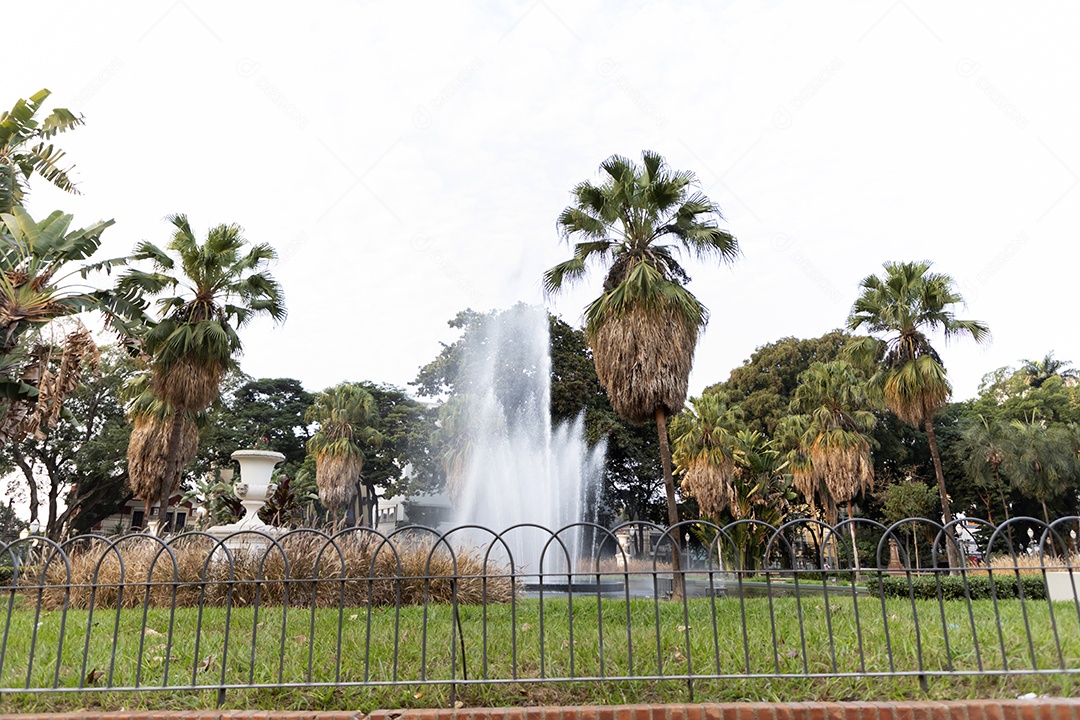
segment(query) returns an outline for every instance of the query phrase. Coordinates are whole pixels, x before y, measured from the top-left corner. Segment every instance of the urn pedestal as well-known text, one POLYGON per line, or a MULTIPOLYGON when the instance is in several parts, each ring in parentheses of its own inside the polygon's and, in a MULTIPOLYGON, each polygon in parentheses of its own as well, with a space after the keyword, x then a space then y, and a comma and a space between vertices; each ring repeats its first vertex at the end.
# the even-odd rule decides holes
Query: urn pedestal
POLYGON ((902 575, 906 574, 906 570, 900 560, 898 542, 894 537, 889 537, 890 556, 889 563, 887 567, 888 574, 893 575, 902 575))

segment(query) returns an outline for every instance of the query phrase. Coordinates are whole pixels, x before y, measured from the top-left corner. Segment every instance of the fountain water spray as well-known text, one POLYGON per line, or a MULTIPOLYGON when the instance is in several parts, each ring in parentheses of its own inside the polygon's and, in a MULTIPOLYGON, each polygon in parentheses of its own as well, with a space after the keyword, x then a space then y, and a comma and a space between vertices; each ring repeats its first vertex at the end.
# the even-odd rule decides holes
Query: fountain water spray
MULTIPOLYGON (((531 523, 553 531, 583 520, 595 520, 596 498, 604 462, 604 443, 590 448, 585 439, 583 418, 554 428, 551 419, 551 361, 549 349, 549 320, 545 309, 520 304, 488 318, 471 333, 459 386, 466 388, 465 420, 471 445, 456 500, 455 525, 477 524, 499 532, 520 524, 531 523)), ((552 533, 534 528, 519 528, 504 535, 517 568, 531 574, 541 571, 539 558, 552 533)), ((543 573, 566 572, 566 554, 558 542, 552 542, 543 556, 543 573)), ((584 533, 579 530, 559 535, 572 559, 576 559, 584 533)), ((472 536, 484 547, 492 543, 490 536, 472 536)))

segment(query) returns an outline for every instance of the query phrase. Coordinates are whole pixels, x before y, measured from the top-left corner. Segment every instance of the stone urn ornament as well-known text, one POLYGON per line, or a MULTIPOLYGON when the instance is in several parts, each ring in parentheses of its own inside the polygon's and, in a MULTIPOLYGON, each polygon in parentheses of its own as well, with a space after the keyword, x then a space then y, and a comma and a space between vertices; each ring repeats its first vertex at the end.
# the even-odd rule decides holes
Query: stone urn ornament
POLYGON ((261 449, 244 449, 233 452, 231 456, 240 466, 240 476, 234 487, 234 493, 245 509, 246 513, 242 519, 233 523, 211 527, 206 531, 216 537, 223 538, 235 533, 250 532, 260 532, 276 536, 278 529, 268 525, 260 519, 258 513, 275 489, 271 479, 274 467, 286 458, 282 453, 261 449))

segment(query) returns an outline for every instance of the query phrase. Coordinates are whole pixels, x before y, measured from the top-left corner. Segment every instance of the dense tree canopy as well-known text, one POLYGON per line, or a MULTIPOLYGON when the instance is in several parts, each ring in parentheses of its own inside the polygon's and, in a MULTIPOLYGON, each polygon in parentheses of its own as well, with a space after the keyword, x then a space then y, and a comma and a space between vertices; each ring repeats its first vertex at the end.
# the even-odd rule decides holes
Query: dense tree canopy
POLYGON ((433 406, 423 404, 412 398, 403 389, 387 384, 377 384, 365 381, 358 384, 373 396, 380 419, 379 430, 382 439, 379 444, 369 444, 364 447, 365 462, 361 480, 368 486, 370 495, 374 497, 378 488, 386 498, 397 495, 406 496, 437 490, 441 477, 437 453, 431 447, 431 435, 435 431, 438 412, 433 406))
POLYGON ((747 427, 771 436, 775 433, 779 422, 789 414, 789 407, 798 383, 799 376, 815 362, 828 362, 838 358, 844 346, 853 337, 838 329, 817 338, 803 339, 788 337, 757 348, 748 360, 733 370, 727 380, 707 387, 703 394, 719 391, 725 392, 730 400, 739 404, 745 414, 747 427))
POLYGON ((293 476, 306 457, 305 443, 310 434, 304 415, 314 396, 305 390, 299 381, 291 378, 268 378, 256 379, 244 378, 241 384, 224 392, 220 403, 208 413, 201 437, 200 451, 195 463, 195 471, 203 474, 212 466, 227 467, 231 464, 230 454, 235 450, 264 445, 287 456, 277 470, 286 475, 293 476))

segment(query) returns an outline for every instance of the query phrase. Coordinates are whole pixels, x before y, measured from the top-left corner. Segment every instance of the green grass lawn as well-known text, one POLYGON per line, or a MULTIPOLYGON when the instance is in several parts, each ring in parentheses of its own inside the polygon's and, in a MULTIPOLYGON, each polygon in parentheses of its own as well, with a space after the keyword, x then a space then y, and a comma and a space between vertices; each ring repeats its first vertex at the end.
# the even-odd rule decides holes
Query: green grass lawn
POLYGON ((235 609, 213 608, 198 608, 148 609, 144 623, 143 610, 42 612, 39 618, 23 596, 0 612, 7 633, 0 678, 3 689, 88 687, 93 692, 2 695, 0 706, 7 710, 213 707, 218 687, 234 685, 292 685, 254 690, 228 689, 225 707, 301 709, 444 706, 450 703, 449 679, 457 680, 456 698, 469 705, 653 702, 688 700, 687 675, 757 675, 761 678, 694 680, 695 700, 783 700, 986 697, 1006 697, 1024 693, 1075 694, 1080 683, 1064 673, 1002 677, 977 671, 1080 669, 1080 624, 1072 603, 1051 605, 1046 602, 991 601, 946 602, 944 614, 934 601, 887 600, 883 613, 880 599, 818 596, 801 598, 693 600, 687 603, 582 598, 544 600, 518 600, 515 604, 459 607, 460 635, 453 631, 451 606, 417 607, 333 610, 271 607, 235 609), (929 672, 924 692, 917 677, 805 677, 810 674, 914 672, 929 672), (121 692, 104 687, 168 686, 164 691, 121 692), (360 687, 335 688, 319 684, 366 683, 360 687), (608 678, 602 682, 585 682, 581 678, 608 678), (636 680, 646 675, 673 679, 636 680))

